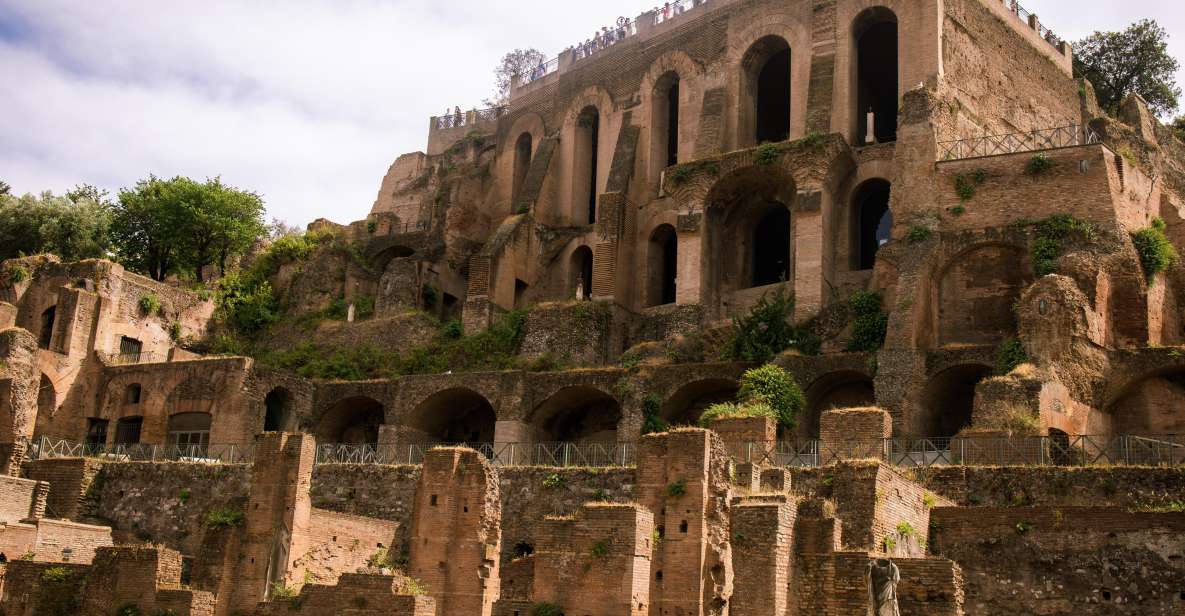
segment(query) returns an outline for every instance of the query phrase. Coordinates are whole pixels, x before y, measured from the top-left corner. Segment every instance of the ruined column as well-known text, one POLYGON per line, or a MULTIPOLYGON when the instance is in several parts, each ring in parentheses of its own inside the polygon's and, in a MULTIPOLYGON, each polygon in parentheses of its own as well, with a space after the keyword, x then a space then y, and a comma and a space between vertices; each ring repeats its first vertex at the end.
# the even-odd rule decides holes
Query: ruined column
POLYGON ((37 340, 30 332, 16 327, 0 331, 0 456, 0 473, 17 476, 23 462, 28 441, 32 438, 36 421, 39 374, 37 366, 37 340))
POLYGON ((892 420, 890 415, 882 409, 871 407, 867 408, 836 409, 824 412, 820 419, 820 463, 830 464, 841 460, 879 458, 884 458, 886 440, 892 437, 892 420))
POLYGON ((499 568, 501 544, 501 506, 497 471, 476 451, 465 448, 439 448, 427 451, 417 489, 412 524, 409 575, 421 581, 435 601, 438 615, 456 615, 490 616, 494 602, 499 596, 499 568))
POLYGON ((783 495, 744 498, 734 500, 731 518, 731 535, 735 576, 734 583, 735 592, 730 610, 730 616, 785 616, 789 609, 788 594, 792 568, 794 527, 797 510, 797 499, 783 495))

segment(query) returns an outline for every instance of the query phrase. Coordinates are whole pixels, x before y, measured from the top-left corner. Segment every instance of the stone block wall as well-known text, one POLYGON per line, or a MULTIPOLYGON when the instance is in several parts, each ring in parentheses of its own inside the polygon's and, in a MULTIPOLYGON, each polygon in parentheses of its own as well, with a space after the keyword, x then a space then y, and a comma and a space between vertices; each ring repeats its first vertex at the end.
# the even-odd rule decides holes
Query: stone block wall
POLYGON ((412 595, 406 591, 406 579, 395 576, 352 574, 343 574, 336 585, 309 584, 304 587, 298 597, 291 599, 277 599, 258 605, 252 613, 256 616, 320 616, 334 614, 353 616, 444 616, 437 612, 432 597, 412 595))
POLYGON ((0 476, 0 523, 12 523, 31 518, 38 518, 44 516, 47 484, 39 486, 39 482, 35 481, 6 476, 0 476))
POLYGON ((710 429, 720 436, 729 455, 737 462, 748 461, 765 452, 773 451, 776 445, 777 433, 777 425, 773 419, 762 417, 757 418, 731 418, 718 420, 712 423, 710 429), (752 454, 753 450, 760 453, 752 454))
POLYGON ((825 411, 820 418, 820 453, 824 464, 840 460, 874 458, 883 457, 883 440, 892 436, 892 419, 888 412, 878 408, 855 408, 825 411))
POLYGON ((780 495, 768 497, 756 497, 734 500, 731 517, 731 540, 733 548, 734 592, 729 613, 735 616, 782 616, 788 613, 790 602, 789 594, 794 590, 790 585, 794 554, 794 532, 798 503, 792 498, 780 495))
POLYGON ((47 482, 50 488, 46 504, 47 514, 51 517, 70 519, 79 519, 83 511, 84 501, 89 490, 102 465, 96 460, 80 458, 59 458, 30 461, 27 465, 27 475, 35 480, 47 482))
POLYGON ((312 508, 310 516, 307 550, 294 563, 297 568, 302 569, 317 583, 326 584, 334 583, 342 572, 350 572, 366 566, 369 562, 389 564, 389 557, 383 558, 393 548, 399 528, 399 523, 378 519, 349 515, 321 509, 312 508))
POLYGON ((95 556, 97 549, 113 545, 112 532, 110 527, 85 524, 61 520, 41 519, 36 522, 36 540, 31 550, 34 554, 34 560, 49 562, 66 562, 89 563, 95 556))

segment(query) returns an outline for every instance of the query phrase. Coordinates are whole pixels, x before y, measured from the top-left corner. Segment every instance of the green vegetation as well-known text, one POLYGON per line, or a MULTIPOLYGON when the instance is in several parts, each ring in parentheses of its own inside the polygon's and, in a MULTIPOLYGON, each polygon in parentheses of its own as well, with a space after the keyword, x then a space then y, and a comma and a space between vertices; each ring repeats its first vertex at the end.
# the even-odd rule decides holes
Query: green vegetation
POLYGON ((923 494, 923 504, 927 509, 931 509, 935 507, 937 502, 935 495, 927 491, 923 494))
POLYGON ((28 270, 20 266, 14 265, 8 268, 6 272, 7 281, 13 284, 18 284, 27 280, 30 276, 28 270))
POLYGON ((389 553, 386 548, 378 548, 367 560, 367 566, 374 568, 380 568, 390 566, 389 553))
POLYGON ((1051 157, 1043 153, 1039 153, 1032 156, 1026 167, 1026 173, 1033 176, 1041 175, 1054 167, 1055 163, 1051 157))
POLYGON ((82 185, 62 196, 56 196, 47 191, 37 195, 12 196, 6 191, 0 193, 0 260, 35 254, 49 253, 57 255, 65 261, 105 257, 111 245, 111 204, 105 192, 90 186, 82 185))
POLYGON ((1176 265, 1179 259, 1178 254, 1176 250, 1165 234, 1166 223, 1159 217, 1155 217, 1151 226, 1140 230, 1132 234, 1132 240, 1138 254, 1146 276, 1150 281, 1158 274, 1176 265))
POLYGON ((764 294, 748 313, 734 318, 732 335, 725 346, 723 358, 744 361, 766 361, 790 347, 796 347, 806 352, 814 350, 817 343, 807 330, 796 328, 793 324, 795 301, 793 296, 785 292, 784 288, 780 287, 771 294, 764 294))
POLYGON ((666 491, 668 496, 672 498, 676 498, 684 496, 687 492, 687 487, 685 479, 680 479, 667 485, 666 491))
POLYGON ((425 596, 429 594, 427 586, 422 582, 415 578, 408 577, 404 579, 403 590, 407 594, 418 596, 425 596))
POLYGON ((138 606, 134 604, 126 604, 119 608, 116 613, 116 616, 141 616, 142 613, 138 606))
POLYGON ((849 304, 854 314, 852 339, 847 346, 848 351, 859 352, 875 352, 883 346, 888 327, 888 316, 882 309, 883 300, 878 293, 861 291, 854 294, 849 299, 849 304))
POLYGON ((1015 528, 1018 534, 1024 534, 1032 530, 1033 526, 1032 524, 1026 521, 1021 521, 1016 524, 1015 528))
POLYGON ((1010 338, 1001 343, 997 350, 995 369, 997 375, 1007 375, 1020 365, 1028 362, 1029 358, 1021 341, 1014 338, 1010 338))
POLYGON ((1035 234, 1030 247, 1031 258, 1035 274, 1039 277, 1056 272, 1058 260, 1071 243, 1089 243, 1098 240, 1098 231, 1094 224, 1065 214, 1059 214, 1038 221, 1020 220, 1013 224, 1017 226, 1035 226, 1035 234))
POLYGON ((679 166, 674 169, 671 174, 671 180, 676 184, 682 184, 691 178, 694 173, 694 169, 689 166, 679 166))
POLYGON ((270 594, 272 598, 279 599, 289 599, 297 596, 295 589, 289 587, 280 582, 273 582, 270 587, 270 594))
POLYGON ((205 525, 209 528, 224 528, 243 525, 245 517, 243 512, 230 507, 225 507, 220 509, 215 509, 208 512, 205 518, 205 525))
POLYGON ((545 489, 554 490, 563 489, 566 485, 566 479, 557 473, 551 473, 543 480, 542 484, 545 489))
POLYGON ((560 606, 556 604, 545 602, 534 603, 531 612, 531 616, 564 616, 564 612, 560 606))
POLYGON ((699 421, 701 426, 708 427, 714 422, 721 419, 733 419, 767 417, 776 420, 780 419, 777 413, 770 405, 763 403, 753 403, 747 404, 732 402, 725 402, 711 405, 701 414, 699 421))
POLYGON ((916 531, 910 523, 906 521, 897 523, 896 530, 899 536, 904 537, 911 537, 916 535, 916 531))
POLYGON ((1136 22, 1121 32, 1096 32, 1084 39, 1073 43, 1074 55, 1074 76, 1087 78, 1094 87, 1100 106, 1113 116, 1121 103, 1130 94, 1138 94, 1146 100, 1154 114, 1167 116, 1176 110, 1181 92, 1174 79, 1180 64, 1167 49, 1168 33, 1156 21, 1147 19, 1136 22))
POLYGON ((75 616, 81 612, 79 587, 82 580, 76 575, 74 570, 64 566, 54 566, 45 570, 40 577, 36 602, 38 616, 75 616))
POLYGON ((596 559, 600 559, 608 556, 609 550, 609 540, 600 540, 593 543, 589 550, 589 557, 596 559))
POLYGON ((782 368, 773 364, 766 365, 746 371, 741 379, 741 386, 737 396, 737 402, 716 404, 709 407, 701 416, 700 423, 706 427, 718 419, 735 418, 768 417, 774 419, 785 429, 795 428, 797 415, 805 406, 805 396, 792 375, 782 368))
POLYGON ((162 306, 158 297, 154 294, 146 294, 139 299, 139 307, 142 313, 147 316, 152 316, 160 313, 162 306))
POLYGON ((754 161, 757 165, 764 166, 770 165, 777 161, 783 152, 783 148, 780 145, 772 143, 765 143, 757 146, 754 157, 754 161))
POLYGON ((955 175, 954 180, 955 191, 961 201, 965 202, 971 200, 975 195, 979 186, 985 182, 986 178, 986 173, 982 168, 971 173, 964 174, 962 173, 955 175))
POLYGON ((668 422, 661 417, 661 397, 656 394, 650 393, 642 400, 643 418, 642 434, 660 433, 668 431, 670 426, 668 422))
POLYGON ((921 225, 912 225, 909 229, 906 235, 907 242, 914 244, 925 242, 932 236, 933 232, 929 227, 921 225))
POLYGON ((178 500, 183 504, 187 502, 191 498, 191 494, 190 490, 186 488, 182 488, 179 492, 178 496, 178 500))

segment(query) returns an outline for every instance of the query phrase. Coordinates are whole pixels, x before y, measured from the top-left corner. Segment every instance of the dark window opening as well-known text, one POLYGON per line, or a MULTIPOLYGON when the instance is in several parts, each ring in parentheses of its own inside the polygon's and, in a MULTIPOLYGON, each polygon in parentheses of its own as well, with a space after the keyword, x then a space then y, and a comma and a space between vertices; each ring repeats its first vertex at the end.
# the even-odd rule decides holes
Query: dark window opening
POLYGON ((86 444, 90 446, 102 446, 106 444, 109 421, 108 420, 96 418, 88 418, 88 426, 87 431, 86 444))
POLYGON ((858 145, 869 144, 867 113, 873 113, 873 135, 877 144, 896 141, 898 106, 898 29, 896 17, 892 12, 882 8, 875 8, 867 11, 858 18, 855 33, 857 52, 857 80, 858 145))
POLYGON ((516 142, 513 174, 512 195, 512 200, 517 201, 520 195, 529 167, 531 161, 533 144, 531 133, 522 133, 516 142))
POLYGON ((679 122, 679 83, 677 78, 667 91, 667 117, 666 128, 667 132, 666 153, 666 166, 672 166, 678 164, 679 122))
POLYGON ((652 233, 649 249, 649 304, 653 306, 671 304, 676 302, 676 293, 678 258, 678 242, 677 233, 672 225, 661 225, 652 233))
POLYGON ((137 416, 135 417, 126 417, 118 420, 116 429, 115 442, 116 445, 125 445, 138 444, 140 441, 141 430, 143 421, 142 417, 137 416))
POLYGON ((600 127, 599 110, 591 106, 583 109, 577 120, 576 167, 574 175, 579 183, 578 204, 587 204, 587 224, 596 223, 598 162, 600 127))
POLYGON ((41 316, 41 322, 39 340, 39 346, 44 349, 49 349, 51 345, 56 317, 56 306, 51 306, 44 311, 41 316))
POLYGON ((680 524, 680 533, 686 534, 688 531, 688 523, 686 520, 682 520, 680 524))
POLYGON ((175 414, 169 417, 168 426, 169 433, 168 438, 169 444, 185 451, 187 455, 203 455, 209 444, 212 417, 209 413, 197 412, 185 412, 175 414))
POLYGON ((515 282, 514 307, 517 309, 525 306, 525 299, 528 288, 528 284, 520 279, 516 279, 515 282))
POLYGON ((442 304, 443 319, 447 321, 461 317, 461 306, 458 297, 446 292, 442 294, 443 299, 442 304))
POLYGON ((534 553, 533 545, 527 542, 519 542, 514 547, 513 553, 515 558, 531 555, 534 553))
POLYGON ((125 388, 124 399, 124 403, 131 405, 139 404, 141 402, 142 394, 142 384, 130 384, 125 388))
POLYGON ((756 287, 779 283, 789 279, 790 249, 790 214, 786 208, 778 203, 756 223, 753 232, 753 250, 752 286, 756 287))
POLYGON ((757 82, 756 109, 756 143, 785 141, 789 138, 790 128, 790 110, 791 82, 790 78, 791 50, 787 47, 771 55, 760 71, 757 82))
POLYGON ((285 429, 289 419, 289 409, 290 395, 288 391, 282 388, 277 388, 266 394, 264 402, 265 407, 264 432, 281 431, 285 429))
POLYGON ((126 362, 133 363, 140 361, 142 353, 143 344, 140 340, 122 335, 120 342, 120 348, 119 355, 121 360, 126 362))
POLYGON ((992 370, 986 366, 978 364, 968 364, 947 369, 935 376, 927 385, 923 393, 923 404, 924 412, 917 436, 929 438, 948 438, 953 437, 966 427, 970 425, 974 408, 975 392, 978 383, 991 375, 992 370))
POLYGON ((591 250, 586 246, 582 246, 573 253, 572 260, 572 287, 576 292, 576 298, 589 301, 592 297, 593 255, 591 250))
POLYGON ((857 193, 855 200, 855 216, 858 227, 857 237, 856 258, 858 270, 874 269, 876 255, 880 248, 891 239, 892 217, 889 205, 891 186, 886 180, 871 180, 863 185, 857 193))

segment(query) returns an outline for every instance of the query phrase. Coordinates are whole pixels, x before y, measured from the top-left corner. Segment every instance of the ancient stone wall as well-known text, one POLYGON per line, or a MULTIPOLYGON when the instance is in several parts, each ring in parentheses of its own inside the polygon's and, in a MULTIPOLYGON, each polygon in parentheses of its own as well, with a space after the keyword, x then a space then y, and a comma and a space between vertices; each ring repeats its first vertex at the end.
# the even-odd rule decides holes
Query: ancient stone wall
POLYGON ((312 508, 310 516, 308 541, 306 552, 298 556, 293 565, 304 570, 306 578, 321 584, 333 584, 343 572, 351 572, 367 566, 389 566, 391 559, 389 554, 399 531, 399 525, 394 522, 339 513, 322 509, 312 508))

